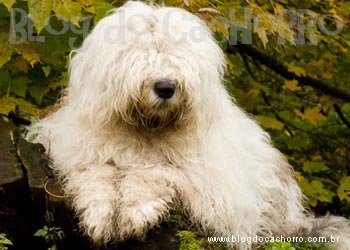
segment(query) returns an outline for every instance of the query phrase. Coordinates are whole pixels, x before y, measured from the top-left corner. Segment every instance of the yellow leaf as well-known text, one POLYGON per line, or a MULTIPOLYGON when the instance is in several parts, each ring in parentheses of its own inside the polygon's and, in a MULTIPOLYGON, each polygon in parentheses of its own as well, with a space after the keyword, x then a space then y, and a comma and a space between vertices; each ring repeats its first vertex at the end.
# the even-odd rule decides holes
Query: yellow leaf
POLYGON ((304 113, 303 118, 309 121, 310 123, 315 124, 319 121, 327 120, 326 119, 326 117, 321 113, 319 108, 317 107, 313 107, 315 108, 309 108, 304 111, 304 113))
POLYGON ((260 92, 259 90, 255 89, 250 89, 247 93, 248 95, 255 99, 256 98, 259 96, 260 92))
POLYGON ((266 49, 266 46, 268 42, 269 41, 265 30, 261 30, 257 31, 257 34, 261 41, 265 49, 266 49))
POLYGON ((30 67, 28 63, 22 56, 17 56, 19 57, 13 58, 11 62, 14 67, 21 72, 27 73, 28 72, 30 67))
POLYGON ((338 196, 339 194, 340 199, 344 200, 348 200, 346 201, 350 202, 350 176, 346 176, 348 177, 343 177, 340 182, 340 184, 337 190, 338 196))
POLYGON ((299 181, 300 181, 305 179, 300 172, 296 171, 294 171, 294 176, 298 182, 299 181))
POLYGON ((272 21, 270 16, 265 14, 265 13, 260 11, 260 9, 256 9, 257 11, 257 16, 256 20, 259 20, 254 23, 254 32, 256 33, 263 44, 263 45, 265 49, 268 42, 267 31, 273 31, 272 25, 272 21))
POLYGON ((71 22, 77 26, 79 26, 79 22, 81 19, 82 14, 81 11, 83 7, 83 4, 79 2, 75 2, 70 0, 53 0, 53 4, 52 7, 58 18, 60 18, 66 21, 70 21, 71 22))
POLYGON ((293 72, 298 76, 304 76, 306 75, 306 71, 302 68, 301 67, 290 64, 287 65, 289 71, 293 72))
POLYGON ((22 55, 24 59, 30 63, 32 67, 35 63, 36 63, 40 61, 40 57, 38 51, 34 47, 27 43, 22 43, 24 44, 19 44, 15 46, 15 48, 16 52, 22 55))
POLYGON ((48 21, 48 18, 50 15, 52 7, 52 0, 44 0, 46 1, 40 0, 28 0, 29 16, 33 23, 38 33, 40 33, 43 28, 44 28, 48 21))
POLYGON ((277 120, 272 117, 260 115, 256 117, 257 120, 263 127, 268 128, 280 130, 284 127, 284 124, 277 120))
POLYGON ((298 87, 298 81, 296 80, 286 80, 284 83, 283 87, 284 89, 288 89, 292 91, 298 91, 302 89, 299 85, 298 87))
POLYGON ((11 97, 0 98, 0 114, 8 115, 12 110, 13 112, 17 106, 21 111, 22 111, 30 115, 35 116, 37 113, 37 109, 30 103, 25 101, 24 99, 11 97))
POLYGON ((12 51, 13 50, 11 45, 8 40, 8 37, 4 35, 0 34, 0 68, 11 59, 12 51))
POLYGON ((303 118, 304 114, 299 110, 297 109, 292 110, 294 111, 294 113, 298 116, 296 117, 303 118))
POLYGON ((232 61, 229 56, 228 57, 226 53, 225 55, 225 57, 228 67, 231 68, 235 66, 235 65, 232 61))
POLYGON ((333 8, 329 10, 329 13, 336 15, 337 13, 337 12, 336 8, 333 8))
POLYGON ((331 71, 327 70, 328 71, 324 71, 322 74, 322 75, 325 79, 329 80, 333 79, 333 73, 331 71))
POLYGON ((13 5, 16 1, 17 0, 0 0, 0 5, 1 3, 5 5, 8 10, 10 11, 13 5))
POLYGON ((334 72, 333 74, 334 68, 334 63, 336 63, 336 58, 335 56, 328 53, 324 55, 323 54, 323 58, 319 60, 315 61, 315 60, 310 61, 306 66, 308 68, 313 68, 317 72, 323 77, 326 79, 330 80, 333 78, 334 72))
POLYGON ((339 104, 339 105, 343 104, 338 99, 331 97, 327 95, 324 95, 319 98, 319 101, 322 105, 323 106, 329 109, 330 108, 335 104, 339 104))
POLYGON ((92 14, 95 14, 96 10, 95 12, 95 7, 93 5, 93 0, 80 0, 77 2, 81 2, 84 10, 85 11, 92 14))
POLYGON ((12 111, 14 111, 16 107, 16 104, 12 101, 7 98, 4 98, 0 99, 0 114, 7 115, 12 111))
POLYGON ((220 17, 212 16, 214 17, 209 17, 211 18, 208 24, 210 26, 208 27, 213 27, 216 32, 225 36, 226 37, 230 36, 229 35, 229 26, 220 19, 220 17))

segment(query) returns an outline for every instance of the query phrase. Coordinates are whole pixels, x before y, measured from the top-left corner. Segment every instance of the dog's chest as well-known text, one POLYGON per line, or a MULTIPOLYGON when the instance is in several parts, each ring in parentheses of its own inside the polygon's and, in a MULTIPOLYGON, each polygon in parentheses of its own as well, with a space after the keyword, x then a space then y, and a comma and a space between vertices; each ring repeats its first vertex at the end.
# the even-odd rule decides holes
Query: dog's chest
POLYGON ((190 153, 189 148, 184 141, 174 140, 167 138, 162 138, 155 140, 150 141, 142 140, 134 138, 130 138, 122 143, 115 144, 113 149, 114 154, 110 157, 118 168, 127 168, 131 166, 138 167, 145 167, 155 165, 172 166, 177 168, 186 165, 188 165, 188 161, 196 157, 197 150, 193 151, 193 147, 190 153))

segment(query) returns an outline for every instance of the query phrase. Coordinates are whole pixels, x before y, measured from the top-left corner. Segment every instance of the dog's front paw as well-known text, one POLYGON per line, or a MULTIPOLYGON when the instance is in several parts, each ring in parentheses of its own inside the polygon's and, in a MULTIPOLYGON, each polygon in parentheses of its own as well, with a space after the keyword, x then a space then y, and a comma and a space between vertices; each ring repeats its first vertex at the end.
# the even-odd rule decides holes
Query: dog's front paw
POLYGON ((120 211, 118 221, 118 239, 124 240, 130 237, 142 238, 146 235, 147 231, 159 223, 164 216, 168 213, 168 205, 164 200, 160 199, 156 201, 150 201, 131 206, 126 206, 120 211))
POLYGON ((99 205, 91 206, 83 211, 80 216, 81 226, 84 231, 93 241, 95 243, 99 245, 105 245, 115 240, 116 240, 116 229, 115 216, 114 212, 115 212, 114 208, 109 204, 100 203, 99 205))

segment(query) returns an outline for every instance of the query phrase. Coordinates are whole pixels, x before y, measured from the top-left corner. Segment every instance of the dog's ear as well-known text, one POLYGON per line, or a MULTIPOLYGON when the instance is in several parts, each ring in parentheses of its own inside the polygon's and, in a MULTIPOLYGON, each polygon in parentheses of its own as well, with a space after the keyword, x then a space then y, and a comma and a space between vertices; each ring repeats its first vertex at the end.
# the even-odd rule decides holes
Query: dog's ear
POLYGON ((106 80, 108 68, 106 64, 102 62, 101 56, 92 56, 89 49, 87 52, 84 47, 82 50, 78 51, 76 55, 72 58, 70 66, 70 76, 67 97, 67 101, 68 107, 75 110, 74 113, 84 118, 88 122, 97 127, 101 126, 102 123, 106 123, 106 121, 110 120, 113 114, 113 100, 111 100, 112 93, 106 90, 106 80))
POLYGON ((69 71, 70 75, 69 83, 68 94, 71 98, 77 99, 81 102, 85 102, 89 95, 88 93, 91 83, 93 75, 92 74, 93 69, 92 65, 88 66, 91 62, 88 57, 89 57, 89 53, 77 52, 72 59, 70 63, 70 67, 69 71))

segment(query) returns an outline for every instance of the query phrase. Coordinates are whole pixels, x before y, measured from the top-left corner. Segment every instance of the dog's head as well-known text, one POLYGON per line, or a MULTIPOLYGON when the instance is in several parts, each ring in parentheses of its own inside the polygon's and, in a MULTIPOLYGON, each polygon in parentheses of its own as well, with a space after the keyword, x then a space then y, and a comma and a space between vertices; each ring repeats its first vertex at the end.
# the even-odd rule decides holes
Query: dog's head
POLYGON ((225 65, 223 53, 213 39, 210 31, 200 19, 184 10, 176 8, 151 6, 138 2, 129 2, 109 16, 101 20, 84 42, 82 47, 73 59, 71 67, 71 77, 68 101, 73 101, 85 111, 93 116, 90 120, 106 123, 117 120, 141 130, 155 130, 181 128, 184 124, 195 123, 196 116, 203 114, 217 94, 225 65))

